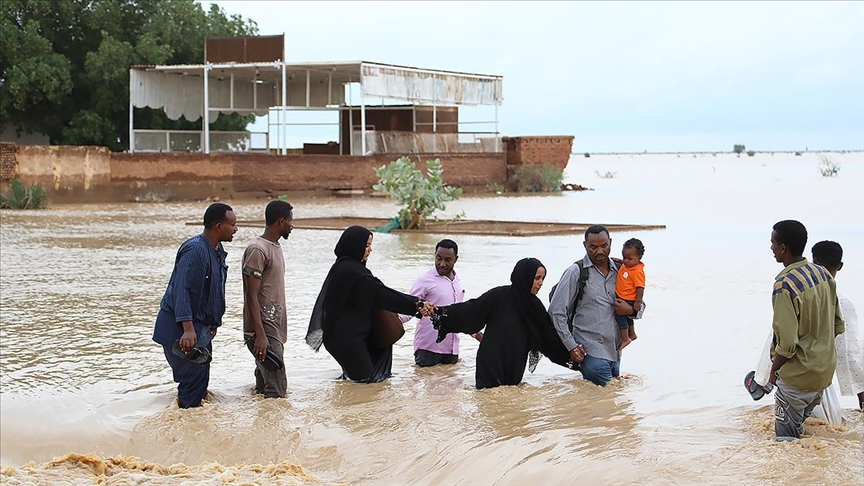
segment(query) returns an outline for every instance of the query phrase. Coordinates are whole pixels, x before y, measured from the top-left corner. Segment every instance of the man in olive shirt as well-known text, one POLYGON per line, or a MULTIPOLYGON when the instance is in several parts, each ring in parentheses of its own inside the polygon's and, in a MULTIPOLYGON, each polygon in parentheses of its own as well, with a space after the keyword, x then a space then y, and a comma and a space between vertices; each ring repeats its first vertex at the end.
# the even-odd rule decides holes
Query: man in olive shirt
POLYGON ((771 236, 771 248, 777 262, 784 264, 784 268, 776 278, 772 294, 774 343, 770 382, 777 387, 775 395, 775 431, 778 442, 799 439, 804 429, 803 422, 821 401, 823 390, 829 386, 836 367, 835 336, 844 332, 844 323, 839 310, 836 283, 825 268, 808 262, 803 256, 807 240, 807 229, 798 221, 786 220, 775 223, 771 236))
POLYGON ((255 392, 267 398, 285 398, 287 391, 287 378, 284 366, 277 369, 269 369, 265 365, 268 349, 279 357, 280 362, 284 357, 284 344, 287 339, 287 321, 285 287, 284 282, 285 267, 282 247, 279 243, 280 238, 287 239, 293 228, 293 207, 285 201, 275 200, 268 203, 265 212, 266 227, 262 235, 250 244, 244 252, 242 269, 244 292, 244 337, 255 359, 256 364, 255 377, 256 381, 255 392))

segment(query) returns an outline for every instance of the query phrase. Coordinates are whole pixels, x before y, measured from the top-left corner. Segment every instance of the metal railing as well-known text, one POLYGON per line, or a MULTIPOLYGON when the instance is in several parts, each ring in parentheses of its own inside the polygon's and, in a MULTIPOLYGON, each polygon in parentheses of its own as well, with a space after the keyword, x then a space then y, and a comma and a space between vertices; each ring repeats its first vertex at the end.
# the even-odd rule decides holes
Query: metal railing
MULTIPOLYGON (((372 131, 366 130, 366 155, 379 154, 441 153, 502 153, 504 149, 500 134, 492 132, 429 133, 424 133, 400 131, 372 131)), ((355 128, 352 155, 361 155, 362 132, 355 128)))
MULTIPOLYGON (((133 130, 135 152, 201 152, 203 144, 203 131, 155 130, 137 130, 133 130)), ((210 152, 267 152, 269 144, 269 134, 265 132, 233 131, 210 131, 210 152)))

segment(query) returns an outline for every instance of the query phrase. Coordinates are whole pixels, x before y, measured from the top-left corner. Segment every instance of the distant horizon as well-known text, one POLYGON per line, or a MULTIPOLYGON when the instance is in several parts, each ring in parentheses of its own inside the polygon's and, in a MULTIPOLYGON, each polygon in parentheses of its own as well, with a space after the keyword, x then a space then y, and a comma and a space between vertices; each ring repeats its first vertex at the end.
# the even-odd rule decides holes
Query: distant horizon
MULTIPOLYGON (((569 153, 572 155, 583 155, 587 153, 590 155, 667 155, 685 154, 702 155, 727 154, 736 154, 731 150, 718 150, 714 151, 708 150, 695 150, 693 151, 614 151, 610 152, 602 151, 576 151, 569 153)), ((772 154, 776 153, 787 154, 800 154, 825 153, 864 153, 864 149, 818 149, 814 150, 752 150, 757 154, 772 154)), ((743 156, 747 156, 747 152, 752 149, 747 149, 743 152, 743 156)))

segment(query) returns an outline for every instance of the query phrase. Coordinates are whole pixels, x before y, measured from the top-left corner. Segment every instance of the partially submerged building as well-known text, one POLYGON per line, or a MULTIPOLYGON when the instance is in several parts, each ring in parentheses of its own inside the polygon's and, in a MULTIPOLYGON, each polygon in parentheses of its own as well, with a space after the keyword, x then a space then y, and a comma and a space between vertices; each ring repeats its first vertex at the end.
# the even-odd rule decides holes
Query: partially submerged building
POLYGON ((295 126, 319 125, 332 127, 332 141, 328 143, 303 143, 302 154, 356 155, 434 153, 498 153, 504 150, 498 129, 497 108, 503 101, 503 77, 392 65, 365 61, 293 63, 285 62, 284 35, 206 39, 204 65, 133 66, 130 70, 130 152, 221 152, 274 151, 282 156, 289 153, 287 136, 295 126), (134 108, 162 109, 170 119, 202 120, 202 131, 169 131, 135 126, 134 108), (267 132, 216 132, 209 127, 222 113, 268 115, 267 132), (472 127, 484 126, 485 130, 463 129, 458 109, 472 106, 494 106, 494 120, 471 121, 472 127), (334 122, 304 122, 298 115, 305 111, 327 111, 339 114, 334 122))
POLYGON ((368 191, 377 180, 374 170, 405 154, 421 164, 436 157, 442 159, 446 183, 462 187, 504 185, 521 164, 552 164, 563 170, 570 157, 573 136, 501 137, 498 127, 498 108, 502 103, 503 77, 365 62, 286 63, 284 35, 206 39, 204 64, 167 66, 133 66, 130 70, 129 151, 117 154, 103 147, 42 146, 0 142, 0 185, 17 176, 28 183, 40 183, 50 188, 53 201, 167 200, 272 195, 299 192, 368 191), (161 130, 136 124, 135 108, 161 109, 169 119, 202 120, 200 131, 161 130), (212 130, 212 122, 226 114, 268 116, 266 131, 242 130, 229 132, 212 130), (289 146, 289 136, 311 127, 327 131, 326 142, 311 140, 289 146), (466 112, 485 111, 486 118, 466 118, 466 112), (328 111, 324 121, 308 120, 328 111))

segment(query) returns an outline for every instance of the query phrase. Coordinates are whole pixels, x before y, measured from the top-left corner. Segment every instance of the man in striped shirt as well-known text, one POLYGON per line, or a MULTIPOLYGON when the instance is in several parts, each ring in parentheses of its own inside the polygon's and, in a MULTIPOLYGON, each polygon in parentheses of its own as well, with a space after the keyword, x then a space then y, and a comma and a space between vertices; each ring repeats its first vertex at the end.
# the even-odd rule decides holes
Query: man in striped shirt
POLYGON ((807 230, 799 221, 786 220, 775 223, 771 236, 771 249, 777 262, 782 263, 785 267, 776 277, 772 294, 774 343, 769 381, 776 386, 775 399, 775 432, 778 442, 799 439, 804 429, 803 422, 821 401, 823 390, 830 385, 837 363, 835 336, 844 332, 844 322, 840 314, 835 282, 826 269, 807 261, 803 254, 807 239, 807 230))
POLYGON ((222 245, 222 241, 231 241, 237 230, 235 215, 231 207, 222 203, 214 203, 207 208, 203 219, 204 229, 202 233, 185 241, 179 248, 172 273, 162 300, 154 328, 153 340, 162 345, 166 359, 172 369, 174 381, 178 383, 178 404, 180 408, 198 407, 206 395, 209 382, 210 363, 184 358, 182 352, 192 357, 202 353, 189 353, 195 349, 205 349, 212 353, 211 341, 221 324, 225 308, 225 284, 227 273, 226 254, 222 245), (181 355, 175 354, 173 350, 175 341, 180 345, 181 355))

